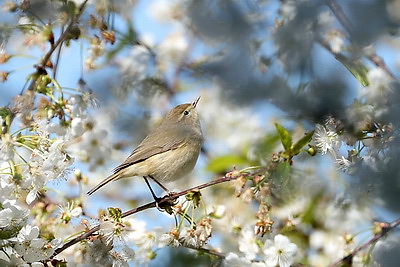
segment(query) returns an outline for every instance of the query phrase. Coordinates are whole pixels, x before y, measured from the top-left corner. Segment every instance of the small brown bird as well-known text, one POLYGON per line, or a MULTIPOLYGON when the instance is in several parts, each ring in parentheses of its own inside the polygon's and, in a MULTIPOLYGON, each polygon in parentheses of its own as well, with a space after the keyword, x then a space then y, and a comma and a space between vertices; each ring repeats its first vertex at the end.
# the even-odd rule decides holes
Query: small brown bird
POLYGON ((139 145, 124 162, 113 170, 113 174, 106 178, 86 194, 90 195, 108 183, 122 178, 136 176, 143 176, 154 198, 157 199, 147 180, 148 177, 153 180, 168 193, 171 192, 160 182, 169 182, 174 181, 186 175, 192 171, 197 161, 203 141, 203 137, 198 114, 196 109, 200 96, 192 103, 178 105, 169 112, 158 127, 153 130, 139 145))

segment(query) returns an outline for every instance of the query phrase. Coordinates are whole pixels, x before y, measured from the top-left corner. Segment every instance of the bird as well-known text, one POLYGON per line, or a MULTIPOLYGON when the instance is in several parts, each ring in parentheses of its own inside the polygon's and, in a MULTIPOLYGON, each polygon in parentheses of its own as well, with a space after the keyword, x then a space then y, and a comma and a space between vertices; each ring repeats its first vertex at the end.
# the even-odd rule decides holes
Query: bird
POLYGON ((172 193, 161 183, 175 181, 189 174, 193 169, 199 156, 203 142, 203 134, 201 128, 199 116, 196 107, 200 99, 200 96, 193 102, 179 105, 170 110, 162 121, 160 125, 150 132, 126 159, 123 163, 113 169, 112 174, 103 180, 91 190, 87 192, 89 196, 110 182, 129 177, 142 176, 150 190, 154 199, 159 200, 155 195, 149 183, 147 178, 151 179, 155 182, 165 191, 169 194, 172 193))

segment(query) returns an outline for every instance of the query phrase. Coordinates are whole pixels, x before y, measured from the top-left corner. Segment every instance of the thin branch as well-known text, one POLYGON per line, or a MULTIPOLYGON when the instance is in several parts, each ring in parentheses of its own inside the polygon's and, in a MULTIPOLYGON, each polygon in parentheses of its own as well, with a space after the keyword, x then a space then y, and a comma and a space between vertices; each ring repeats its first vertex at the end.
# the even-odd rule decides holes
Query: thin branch
MULTIPOLYGON (((62 45, 60 45, 57 52, 55 63, 53 67, 53 79, 56 80, 57 72, 60 60, 62 48, 62 45)), ((62 34, 64 31, 64 27, 62 27, 61 30, 62 34)))
MULTIPOLYGON (((67 39, 70 34, 70 30, 74 27, 77 21, 82 14, 85 6, 88 1, 89 0, 85 0, 81 5, 79 8, 79 11, 75 18, 73 18, 69 24, 66 29, 60 36, 56 42, 52 45, 51 46, 49 50, 44 56, 40 62, 36 72, 36 73, 39 78, 39 74, 41 74, 42 70, 43 69, 39 67, 43 67, 47 65, 46 64, 50 59, 55 50, 67 39)), ((28 88, 28 90, 33 90, 35 85, 38 78, 34 78, 31 82, 28 88)))
MULTIPOLYGON (((158 204, 154 201, 122 213, 121 218, 123 218, 131 215, 151 208, 157 207, 162 207, 162 204, 167 204, 171 203, 179 197, 185 195, 191 191, 198 190, 218 184, 230 181, 235 180, 242 177, 249 177, 257 175, 265 172, 269 169, 267 167, 263 167, 253 172, 248 172, 244 173, 240 171, 235 171, 229 172, 223 177, 219 179, 206 183, 187 189, 177 193, 172 193, 161 198, 158 204)), ((66 243, 61 247, 56 249, 54 253, 51 257, 52 258, 59 254, 66 249, 87 238, 91 236, 95 233, 100 229, 100 225, 96 225, 86 232, 80 235, 66 243)), ((221 257, 222 254, 218 255, 216 251, 215 253, 209 253, 221 257)), ((206 249, 201 251, 206 252, 206 249)))
POLYGON ((327 50, 333 55, 334 55, 336 59, 344 59, 345 57, 344 55, 340 53, 333 50, 330 45, 326 40, 320 39, 319 38, 318 43, 327 50))
POLYGON ((381 57, 376 54, 376 52, 372 52, 367 55, 367 56, 376 66, 382 69, 388 74, 392 77, 390 78, 395 78, 395 77, 391 72, 386 65, 384 61, 381 57))
POLYGON ((219 252, 215 250, 204 248, 200 248, 186 247, 200 252, 201 252, 209 254, 217 257, 221 259, 225 259, 226 255, 223 253, 219 252))
MULTIPOLYGON (((199 190, 213 185, 218 184, 237 179, 240 177, 244 177, 253 176, 266 171, 268 169, 266 168, 262 168, 254 172, 245 174, 237 175, 238 176, 231 175, 231 172, 226 174, 225 176, 219 179, 206 183, 187 189, 177 193, 173 193, 169 195, 164 196, 158 203, 159 206, 162 206, 163 203, 168 203, 175 200, 179 197, 185 195, 190 192, 195 190, 199 190)), ((144 205, 134 209, 122 213, 121 218, 123 218, 133 214, 147 209, 156 207, 156 202, 154 201, 152 202, 144 205)))
MULTIPOLYGON (((351 22, 345 14, 342 8, 337 2, 336 0, 328 0, 327 5, 331 10, 338 20, 349 34, 351 39, 355 32, 355 28, 351 22)), ((378 67, 382 69, 389 75, 393 78, 395 78, 395 77, 386 65, 383 59, 374 52, 372 52, 365 54, 365 56, 378 67)))
POLYGON ((100 225, 97 225, 95 226, 86 232, 73 239, 66 243, 61 247, 56 249, 54 253, 51 257, 52 258, 59 254, 66 249, 79 242, 84 240, 92 235, 100 229, 100 225))
POLYGON ((332 11, 335 15, 339 21, 350 35, 353 35, 354 33, 354 27, 350 21, 345 14, 343 10, 340 5, 335 1, 337 0, 328 0, 327 3, 327 5, 332 11))
POLYGON ((372 238, 362 245, 355 249, 348 255, 328 266, 331 267, 340 266, 345 263, 347 263, 351 264, 352 260, 356 254, 373 244, 375 243, 383 237, 390 231, 400 225, 400 218, 398 218, 398 219, 390 223, 380 223, 382 224, 381 228, 382 228, 380 233, 376 234, 372 238))

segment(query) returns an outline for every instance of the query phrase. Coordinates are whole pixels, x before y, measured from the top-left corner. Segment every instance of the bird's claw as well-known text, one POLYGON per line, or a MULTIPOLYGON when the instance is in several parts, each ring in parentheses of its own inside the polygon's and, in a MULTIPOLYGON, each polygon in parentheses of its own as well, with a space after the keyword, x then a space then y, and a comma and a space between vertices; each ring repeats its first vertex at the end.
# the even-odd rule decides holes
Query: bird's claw
POLYGON ((165 211, 170 214, 173 212, 172 207, 177 204, 178 201, 177 198, 171 198, 175 193, 170 191, 166 193, 168 194, 167 195, 161 198, 155 198, 155 204, 157 209, 162 212, 165 211))

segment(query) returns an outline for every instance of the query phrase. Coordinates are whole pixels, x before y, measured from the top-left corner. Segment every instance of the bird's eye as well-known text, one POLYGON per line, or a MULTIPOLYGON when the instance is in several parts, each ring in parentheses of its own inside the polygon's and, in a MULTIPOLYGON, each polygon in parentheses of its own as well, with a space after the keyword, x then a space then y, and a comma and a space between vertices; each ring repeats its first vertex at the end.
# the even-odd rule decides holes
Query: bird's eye
POLYGON ((185 110, 183 114, 186 116, 189 115, 189 111, 187 110, 185 110))

